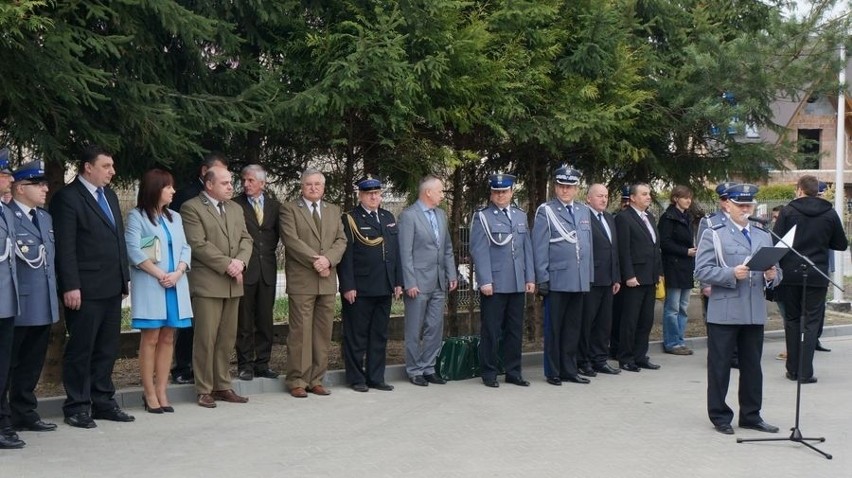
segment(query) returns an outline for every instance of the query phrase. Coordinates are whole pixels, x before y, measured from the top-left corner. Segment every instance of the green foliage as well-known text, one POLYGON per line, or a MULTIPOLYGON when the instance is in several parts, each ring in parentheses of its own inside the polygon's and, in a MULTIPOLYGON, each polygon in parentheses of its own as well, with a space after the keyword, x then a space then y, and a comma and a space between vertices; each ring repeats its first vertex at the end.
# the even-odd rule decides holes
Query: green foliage
POLYGON ((788 184, 772 184, 761 186, 756 196, 757 201, 763 201, 778 200, 789 201, 795 199, 795 192, 796 186, 792 183, 788 184))

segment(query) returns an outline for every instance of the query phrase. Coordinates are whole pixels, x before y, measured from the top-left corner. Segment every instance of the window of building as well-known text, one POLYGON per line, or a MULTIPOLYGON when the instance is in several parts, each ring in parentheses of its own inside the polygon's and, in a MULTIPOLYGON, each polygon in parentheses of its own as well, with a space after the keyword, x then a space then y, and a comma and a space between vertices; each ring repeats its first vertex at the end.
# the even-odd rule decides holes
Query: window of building
POLYGON ((799 129, 797 143, 798 147, 798 151, 802 157, 800 164, 800 169, 819 169, 819 161, 821 146, 820 141, 821 133, 821 129, 799 129))

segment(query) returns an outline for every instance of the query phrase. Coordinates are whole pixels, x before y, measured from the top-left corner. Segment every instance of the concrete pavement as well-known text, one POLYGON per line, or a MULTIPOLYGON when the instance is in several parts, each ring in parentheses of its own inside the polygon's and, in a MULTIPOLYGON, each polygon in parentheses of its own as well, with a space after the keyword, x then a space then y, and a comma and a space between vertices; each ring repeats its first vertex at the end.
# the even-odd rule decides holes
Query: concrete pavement
MULTIPOLYGON (((850 326, 827 329, 822 342, 834 351, 816 354, 815 367, 819 384, 803 386, 801 428, 805 436, 824 436, 828 441, 816 445, 835 456, 829 461, 801 445, 789 442, 736 444, 736 438, 786 437, 794 421, 795 384, 785 379, 783 363, 773 358, 785 347, 779 333, 768 333, 764 353, 764 418, 783 429, 777 436, 736 428, 734 437, 714 432, 705 412, 706 354, 702 340, 692 341, 697 354, 685 357, 662 354, 658 345, 652 347, 652 360, 664 366, 661 370, 596 377, 590 385, 566 384, 558 388, 544 383, 539 354, 526 356, 525 376, 534 383, 528 389, 502 383, 499 389, 486 388, 476 379, 423 388, 407 383, 399 366, 388 370, 396 391, 359 393, 334 385, 330 397, 290 398, 278 380, 235 381, 251 399, 244 405, 221 403, 212 411, 181 400, 192 396, 191 386, 177 387, 170 392, 176 404, 175 414, 155 415, 143 412, 137 391, 126 391, 120 396, 137 421, 128 425, 98 420, 98 429, 82 430, 63 425, 53 433, 20 433, 29 446, 22 450, 0 451, 0 477, 158 476, 163 477, 280 477, 303 475, 326 477, 477 477, 481 476, 678 477, 739 477, 852 476, 852 404, 852 338, 850 326)), ((728 399, 736 411, 736 372, 728 399)), ((332 382, 339 382, 341 373, 334 373, 332 382)))

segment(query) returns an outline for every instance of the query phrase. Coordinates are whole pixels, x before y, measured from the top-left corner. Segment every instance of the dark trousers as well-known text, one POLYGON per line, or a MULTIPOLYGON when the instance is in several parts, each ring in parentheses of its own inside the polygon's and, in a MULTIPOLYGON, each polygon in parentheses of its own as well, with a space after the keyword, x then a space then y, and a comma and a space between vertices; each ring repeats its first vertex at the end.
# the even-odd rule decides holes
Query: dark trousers
POLYGON ((802 369, 799 375, 799 367, 800 326, 802 317, 802 287, 794 285, 783 285, 778 288, 776 296, 783 304, 785 315, 784 319, 787 354, 786 368, 789 373, 802 378, 809 378, 814 375, 813 364, 813 358, 821 321, 824 315, 827 287, 806 287, 805 295, 804 340, 802 351, 802 369))
POLYGON ((38 383, 47 352, 51 325, 42 326, 23 326, 14 328, 14 336, 11 351, 12 355, 9 376, 2 398, 2 408, 11 411, 11 421, 13 425, 26 425, 37 421, 41 418, 36 411, 37 405, 37 399, 34 391, 38 383))
POLYGON ((273 341, 273 310, 275 298, 275 285, 267 285, 261 281, 251 285, 244 285, 244 294, 240 301, 238 320, 236 345, 237 359, 239 370, 252 370, 256 372, 268 370, 273 341))
POLYGON ((112 378, 113 367, 118 354, 121 322, 121 295, 107 299, 91 300, 83 299, 79 310, 65 309, 66 327, 69 335, 63 358, 63 382, 67 396, 63 406, 65 417, 82 412, 89 412, 90 405, 93 411, 102 411, 116 408, 117 404, 114 398, 115 390, 112 378))
POLYGON ((343 331, 344 335, 343 344, 343 349, 346 377, 348 384, 365 384, 372 385, 385 382, 387 332, 391 307, 391 296, 366 297, 358 295, 355 302, 351 304, 344 299, 342 303, 343 331))
POLYGON ((173 379, 178 376, 192 377, 192 364, 194 333, 194 328, 191 326, 184 328, 176 329, 176 335, 174 351, 174 366, 171 371, 173 379))
POLYGON ((590 292, 585 295, 583 307, 583 319, 578 358, 578 366, 593 366, 598 367, 606 364, 610 338, 613 313, 613 301, 612 286, 592 286, 590 292))
POLYGON ((654 316, 655 285, 640 285, 635 287, 622 287, 619 294, 623 294, 619 341, 618 359, 620 364, 633 363, 646 363, 649 359, 647 355, 649 338, 653 324, 654 316))
POLYGON ((500 342, 502 338, 503 362, 507 377, 521 378, 522 335, 524 318, 525 294, 521 293, 496 293, 490 296, 480 295, 480 311, 481 319, 479 355, 481 368, 481 376, 483 380, 495 380, 498 373, 499 351, 500 342))
POLYGON ((710 421, 715 425, 730 424, 733 418, 733 411, 725 402, 730 380, 731 361, 735 348, 739 351, 739 381, 738 390, 739 412, 739 424, 755 424, 762 421, 760 414, 762 402, 762 377, 761 361, 764 333, 764 325, 724 325, 708 323, 708 356, 707 361, 708 377, 707 404, 710 421))
POLYGON ((577 363, 577 356, 582 319, 584 292, 550 292, 545 299, 548 303, 545 316, 544 337, 545 374, 549 378, 564 378, 577 376, 578 372, 577 363))
MULTIPOLYGON (((5 391, 8 387, 10 377, 10 373, 12 354, 12 348, 14 332, 14 317, 8 317, 6 318, 0 318, 0 391, 5 391)), ((9 419, 10 415, 9 404, 4 398, 0 403, 0 428, 4 428, 11 425, 9 419)))

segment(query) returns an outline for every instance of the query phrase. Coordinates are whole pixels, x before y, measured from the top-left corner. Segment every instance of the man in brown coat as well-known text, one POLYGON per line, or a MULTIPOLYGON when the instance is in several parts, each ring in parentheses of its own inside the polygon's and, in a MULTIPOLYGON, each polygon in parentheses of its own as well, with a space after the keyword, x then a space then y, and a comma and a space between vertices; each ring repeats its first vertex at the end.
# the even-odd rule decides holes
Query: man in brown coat
POLYGON ((232 390, 229 368, 230 355, 235 346, 239 301, 243 293, 243 274, 252 252, 252 240, 247 231, 242 208, 230 200, 233 193, 230 171, 222 167, 211 167, 204 176, 204 191, 183 205, 180 212, 182 217, 186 236, 192 250, 192 271, 189 275, 190 289, 194 314, 193 367, 199 406, 214 409, 216 400, 245 404, 249 399, 238 395, 232 390))
POLYGON ((286 381, 292 397, 305 398, 308 391, 318 395, 329 395, 330 391, 323 387, 322 382, 328 367, 328 355, 332 333, 337 285, 336 265, 340 262, 346 247, 346 238, 342 225, 340 208, 323 201, 325 177, 319 170, 309 169, 302 174, 301 185, 301 197, 294 201, 282 204, 280 219, 281 237, 285 246, 285 261, 286 289, 289 299, 289 333, 287 338, 288 358, 286 381))

